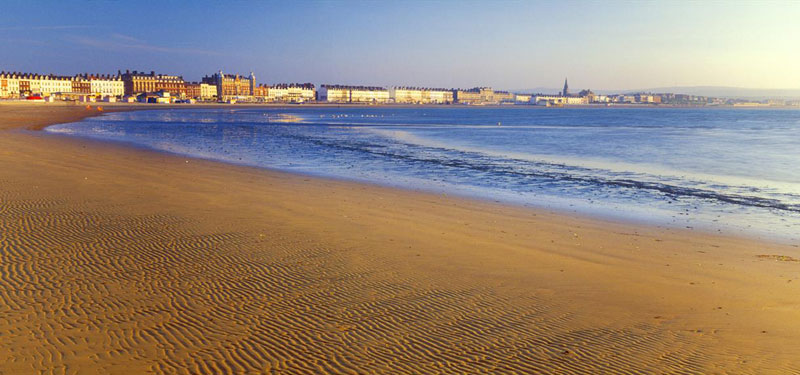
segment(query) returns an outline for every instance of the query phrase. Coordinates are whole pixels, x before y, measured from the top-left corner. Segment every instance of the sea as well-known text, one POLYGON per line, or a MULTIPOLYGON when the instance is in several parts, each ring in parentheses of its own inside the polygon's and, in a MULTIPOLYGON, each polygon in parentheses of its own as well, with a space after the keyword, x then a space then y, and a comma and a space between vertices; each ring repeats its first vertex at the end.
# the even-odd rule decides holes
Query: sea
POLYGON ((492 107, 315 107, 299 105, 281 108, 171 109, 111 113, 77 122, 49 126, 47 132, 121 142, 160 151, 242 165, 481 199, 566 213, 653 225, 769 238, 794 242, 800 238, 800 110, 717 108, 541 108, 526 106, 492 107))

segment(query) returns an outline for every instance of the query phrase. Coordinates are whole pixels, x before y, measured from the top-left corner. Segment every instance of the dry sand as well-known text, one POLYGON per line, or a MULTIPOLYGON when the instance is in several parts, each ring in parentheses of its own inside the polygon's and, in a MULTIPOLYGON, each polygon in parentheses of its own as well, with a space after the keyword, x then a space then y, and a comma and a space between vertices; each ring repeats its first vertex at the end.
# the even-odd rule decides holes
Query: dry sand
MULTIPOLYGON (((42 105, 0 105, 0 273, 0 374, 115 374, 150 373, 204 374, 339 373, 697 373, 774 374, 800 373, 800 251, 799 247, 678 230, 621 224, 488 203, 221 164, 24 129, 73 120, 95 113, 80 106, 42 105)), ((106 106, 108 111, 142 107, 106 106)))

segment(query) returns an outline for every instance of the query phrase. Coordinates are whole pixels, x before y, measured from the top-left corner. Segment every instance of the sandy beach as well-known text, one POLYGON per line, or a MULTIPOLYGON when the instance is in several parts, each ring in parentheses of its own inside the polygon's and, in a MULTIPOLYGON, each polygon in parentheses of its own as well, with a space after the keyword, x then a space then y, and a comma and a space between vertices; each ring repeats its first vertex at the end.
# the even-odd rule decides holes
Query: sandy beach
MULTIPOLYGON (((0 104, 0 374, 205 374, 402 373, 583 374, 587 373, 764 374, 800 373, 800 249, 797 245, 606 221, 478 201, 230 165, 41 132, 43 127, 103 113, 94 107, 42 104, 0 104)), ((103 105, 104 112, 166 106, 103 105)))

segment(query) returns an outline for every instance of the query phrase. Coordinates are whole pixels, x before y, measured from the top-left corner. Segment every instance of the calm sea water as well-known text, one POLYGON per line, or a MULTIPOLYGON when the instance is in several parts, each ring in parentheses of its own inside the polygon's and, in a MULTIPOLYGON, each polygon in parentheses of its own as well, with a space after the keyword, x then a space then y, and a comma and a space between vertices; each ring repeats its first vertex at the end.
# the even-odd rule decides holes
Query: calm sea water
POLYGON ((48 127, 50 132, 127 142, 158 150, 235 163, 493 200, 655 224, 767 236, 796 240, 800 235, 800 110, 613 108, 580 109, 494 108, 298 108, 278 109, 215 109, 167 110, 115 113, 79 122, 48 127))

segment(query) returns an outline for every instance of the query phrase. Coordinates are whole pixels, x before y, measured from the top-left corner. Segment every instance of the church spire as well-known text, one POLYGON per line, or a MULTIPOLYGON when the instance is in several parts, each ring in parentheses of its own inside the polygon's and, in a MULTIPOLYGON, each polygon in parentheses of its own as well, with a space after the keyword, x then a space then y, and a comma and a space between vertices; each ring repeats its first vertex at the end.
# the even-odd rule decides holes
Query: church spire
POLYGON ((565 78, 564 87, 563 86, 562 96, 569 96, 569 92, 567 78, 565 78))

